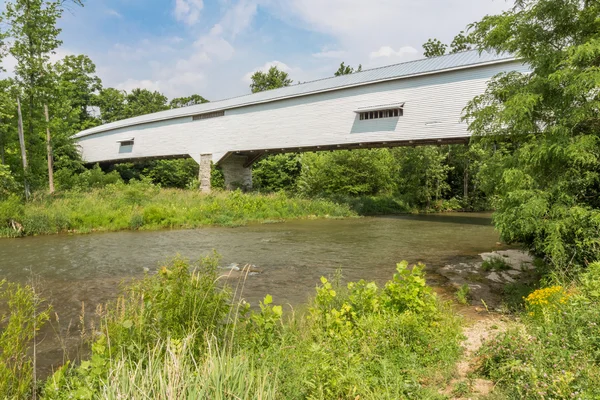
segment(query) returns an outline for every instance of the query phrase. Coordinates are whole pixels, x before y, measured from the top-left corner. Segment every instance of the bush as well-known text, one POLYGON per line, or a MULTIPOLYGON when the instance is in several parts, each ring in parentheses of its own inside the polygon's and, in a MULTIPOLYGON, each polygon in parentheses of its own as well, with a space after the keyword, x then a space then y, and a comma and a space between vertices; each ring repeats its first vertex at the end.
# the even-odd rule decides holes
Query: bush
POLYGON ((480 373, 496 382, 509 398, 535 399, 568 399, 572 398, 591 399, 600 397, 600 293, 600 263, 593 263, 580 278, 577 284, 569 287, 553 286, 536 290, 525 298, 524 324, 497 336, 482 347, 480 373))

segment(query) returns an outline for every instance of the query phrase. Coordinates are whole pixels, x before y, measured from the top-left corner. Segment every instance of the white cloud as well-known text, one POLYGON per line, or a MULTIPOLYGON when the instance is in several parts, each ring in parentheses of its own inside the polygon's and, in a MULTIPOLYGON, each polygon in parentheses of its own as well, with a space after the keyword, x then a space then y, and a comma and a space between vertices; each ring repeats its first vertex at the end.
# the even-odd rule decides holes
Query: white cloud
POLYGON ((113 9, 107 9, 105 13, 111 16, 117 17, 117 18, 121 19, 123 18, 122 14, 121 14, 117 11, 113 9))
POLYGON ((315 53, 312 54, 312 57, 322 59, 340 59, 348 54, 348 52, 343 50, 327 50, 323 49, 321 52, 315 53))
POLYGON ((294 70, 286 64, 282 62, 274 60, 274 61, 268 62, 261 67, 258 67, 247 73, 243 76, 242 81, 248 84, 252 82, 251 78, 254 73, 259 71, 264 72, 268 72, 271 67, 276 67, 280 70, 289 73, 294 70))
POLYGON ((202 0, 176 0, 175 3, 174 15, 177 20, 183 22, 188 25, 193 25, 199 20, 200 16, 202 10, 204 5, 202 0))
POLYGON ((398 57, 406 59, 412 59, 416 58, 420 55, 418 50, 413 47, 409 46, 405 46, 396 51, 392 48, 388 46, 382 46, 379 50, 370 53, 369 57, 371 60, 384 57, 388 58, 393 57, 398 57))
POLYGON ((115 89, 124 90, 128 92, 136 88, 146 89, 152 91, 161 91, 161 86, 158 81, 146 80, 127 79, 127 80, 117 85, 115 89))

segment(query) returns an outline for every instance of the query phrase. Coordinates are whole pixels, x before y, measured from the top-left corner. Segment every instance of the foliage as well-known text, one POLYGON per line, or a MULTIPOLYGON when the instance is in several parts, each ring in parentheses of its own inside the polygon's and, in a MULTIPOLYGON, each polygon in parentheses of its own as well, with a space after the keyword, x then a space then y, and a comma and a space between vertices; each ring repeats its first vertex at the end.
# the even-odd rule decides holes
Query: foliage
POLYGON ((189 107, 189 106, 201 104, 209 102, 208 100, 201 96, 197 94, 193 94, 193 95, 185 97, 181 97, 172 99, 169 103, 169 107, 173 109, 174 108, 189 107))
POLYGON ((0 374, 0 397, 6 399, 22 399, 31 397, 35 386, 32 357, 30 353, 31 349, 31 343, 35 338, 38 331, 49 318, 50 309, 40 299, 32 287, 0 281, 0 308, 4 313, 0 314, 0 374))
POLYGON ((355 72, 360 72, 362 71, 362 66, 360 63, 356 71, 354 69, 354 68, 349 65, 345 65, 343 61, 340 65, 340 66, 336 72, 335 71, 334 76, 339 76, 351 74, 355 72))
POLYGON ((295 191, 297 181, 301 171, 301 155, 297 154, 278 154, 266 157, 255 163, 252 170, 253 188, 263 192, 273 192, 283 190, 295 191))
POLYGON ((310 196, 318 196, 347 195, 354 196, 384 194, 392 191, 395 172, 393 158, 388 150, 374 150, 338 151, 327 153, 307 153, 302 155, 302 170, 298 182, 299 193, 310 196))
POLYGON ((438 201, 443 199, 445 193, 449 191, 450 187, 447 181, 451 167, 445 162, 448 152, 448 148, 429 146, 424 147, 408 148, 399 148, 394 150, 393 154, 399 166, 397 190, 404 200, 412 206, 423 207, 429 210, 438 201))
POLYGON ((598 87, 599 22, 600 5, 596 2, 573 0, 524 0, 517 3, 515 8, 500 15, 490 16, 473 25, 472 37, 480 47, 514 54, 530 66, 532 73, 511 72, 499 75, 489 84, 486 92, 471 102, 466 113, 472 133, 484 144, 497 149, 480 174, 487 187, 487 195, 494 197, 494 222, 506 242, 524 242, 535 254, 545 257, 557 271, 569 274, 597 259, 600 252, 600 202, 600 155, 598 115, 599 98, 598 87))
POLYGON ((207 267, 190 271, 187 261, 178 259, 158 272, 130 285, 118 301, 98 310, 102 322, 92 346, 92 354, 78 366, 66 365, 47 380, 43 393, 46 399, 136 398, 145 396, 155 398, 275 398, 296 399, 363 398, 367 399, 394 398, 438 398, 436 385, 442 385, 450 375, 459 353, 460 330, 457 318, 444 306, 424 283, 422 266, 408 270, 406 262, 397 265, 397 273, 382 289, 372 282, 351 282, 342 288, 340 281, 322 278, 310 307, 295 318, 284 320, 282 307, 272 303, 273 299, 268 294, 254 311, 245 303, 230 305, 230 298, 217 286, 214 266, 218 258, 210 257, 200 262, 207 267))
POLYGON ((433 57, 445 55, 447 47, 447 45, 443 44, 440 40, 436 39, 429 39, 423 46, 424 52, 424 56, 428 58, 433 57))
POLYGON ((361 281, 348 283, 345 288, 336 280, 322 279, 306 315, 285 326, 278 345, 273 343, 270 349, 263 349, 258 353, 263 361, 262 365, 276 365, 279 391, 283 399, 326 398, 421 398, 434 397, 435 390, 429 390, 419 383, 426 375, 434 387, 435 377, 441 381, 458 355, 459 330, 456 319, 450 314, 444 314, 444 308, 426 286, 420 284, 424 281, 422 270, 418 267, 408 272, 406 263, 401 263, 393 279, 382 289, 372 282, 361 281))
POLYGON ((23 205, 15 196, 0 202, 0 236, 37 235, 61 232, 85 233, 95 231, 112 231, 132 229, 191 228, 214 225, 241 225, 255 221, 325 217, 337 217, 354 215, 348 207, 323 200, 311 200, 289 197, 284 194, 271 195, 245 194, 238 191, 206 195, 194 190, 161 189, 147 180, 131 182, 126 186, 116 172, 104 176, 99 169, 92 169, 83 183, 77 180, 77 187, 99 187, 95 189, 67 191, 55 196, 38 195, 30 202, 23 205), (106 184, 108 179, 115 179, 115 183, 106 184))
POLYGON ((556 285, 536 290, 525 298, 526 308, 523 316, 524 326, 515 327, 485 343, 481 351, 480 372, 485 376, 495 381, 508 398, 543 399, 597 398, 600 394, 600 337, 598 329, 600 322, 600 263, 593 263, 580 277, 577 282, 568 287, 556 285))
POLYGON ((0 200, 4 199, 16 191, 17 184, 8 166, 0 163, 0 200))
POLYGON ((456 295, 456 297, 459 303, 464 305, 468 305, 471 296, 470 292, 470 288, 468 284, 464 284, 457 290, 456 295))
POLYGON ((483 271, 503 271, 510 270, 511 266, 500 257, 493 257, 491 258, 486 260, 482 263, 482 267, 481 267, 483 271))
POLYGON ((268 72, 256 71, 251 77, 252 83, 250 84, 250 88, 253 93, 279 88, 291 85, 293 81, 289 77, 288 73, 278 69, 276 66, 271 66, 268 72))

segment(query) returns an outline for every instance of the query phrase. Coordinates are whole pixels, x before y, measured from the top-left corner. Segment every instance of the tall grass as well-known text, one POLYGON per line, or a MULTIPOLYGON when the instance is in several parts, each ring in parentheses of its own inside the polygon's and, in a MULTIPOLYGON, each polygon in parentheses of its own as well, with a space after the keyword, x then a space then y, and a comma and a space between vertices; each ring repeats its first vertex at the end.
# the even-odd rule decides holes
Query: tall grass
POLYGON ((438 389, 450 376, 459 353, 460 322, 426 285, 421 265, 410 269, 406 263, 398 265, 397 272, 384 287, 363 281, 342 285, 339 281, 323 279, 306 311, 286 316, 269 295, 255 308, 240 300, 242 296, 219 286, 214 257, 209 257, 192 266, 180 258, 126 289, 120 298, 101 312, 101 322, 94 336, 89 359, 76 366, 67 365, 47 381, 43 394, 48 399, 88 398, 241 399, 327 399, 436 398, 438 389))
POLYGON ((163 189, 144 182, 133 182, 127 185, 120 183, 109 185, 104 188, 83 192, 77 191, 65 192, 54 196, 38 195, 33 201, 23 204, 15 196, 0 203, 0 237, 10 237, 26 235, 40 235, 64 232, 87 233, 97 231, 142 230, 153 230, 167 228, 193 228, 205 226, 235 226, 255 222, 304 218, 329 217, 345 217, 356 215, 349 207, 324 200, 312 200, 290 197, 282 193, 269 195, 245 194, 239 191, 233 192, 223 192, 207 195, 195 190, 163 189))

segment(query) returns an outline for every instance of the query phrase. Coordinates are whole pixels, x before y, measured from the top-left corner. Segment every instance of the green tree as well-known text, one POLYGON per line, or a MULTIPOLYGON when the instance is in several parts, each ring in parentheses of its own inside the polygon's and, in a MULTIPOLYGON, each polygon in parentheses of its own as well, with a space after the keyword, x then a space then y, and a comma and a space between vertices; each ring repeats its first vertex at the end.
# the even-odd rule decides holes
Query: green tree
POLYGON ((421 146, 413 148, 408 147, 395 149, 393 153, 399 167, 396 175, 398 192, 405 201, 412 206, 424 207, 428 209, 432 208, 434 201, 442 200, 450 188, 448 182, 448 174, 452 168, 446 162, 448 152, 447 148, 435 146, 421 146))
POLYGON ((325 153, 307 153, 302 155, 302 170, 298 182, 300 192, 310 196, 320 196, 347 195, 351 196, 372 195, 390 193, 394 190, 394 178, 396 174, 395 163, 390 151, 386 149, 377 149, 373 150, 337 151, 325 153))
POLYGON ((450 52, 451 54, 469 50, 473 48, 472 40, 469 36, 465 35, 465 31, 461 31, 452 41, 450 47, 450 52))
POLYGON ((495 199, 494 223, 506 241, 526 243, 534 252, 544 257, 560 270, 573 270, 573 266, 584 266, 600 257, 600 151, 600 93, 598 89, 600 78, 600 4, 596 1, 564 0, 518 0, 514 9, 495 16, 487 16, 473 26, 473 37, 479 48, 511 53, 530 66, 531 73, 512 72, 500 74, 490 82, 485 93, 470 102, 466 115, 470 129, 482 143, 497 150, 486 162, 481 174, 487 183, 486 188, 495 199))
POLYGON ((125 100, 126 101, 125 112, 126 118, 153 113, 170 109, 166 102, 168 101, 167 97, 157 91, 152 92, 146 89, 142 89, 136 88, 126 95, 125 100))
POLYGON ((169 103, 169 108, 173 109, 178 108, 201 104, 209 102, 210 101, 201 96, 197 94, 192 95, 187 97, 181 97, 172 99, 169 103))
POLYGON ((362 66, 360 63, 357 70, 355 71, 354 68, 342 62, 340 66, 336 72, 335 71, 334 76, 339 76, 351 74, 355 72, 360 72, 362 71, 362 66))
POLYGON ((300 174, 301 168, 301 155, 295 154, 278 154, 267 157, 257 163, 253 169, 253 187, 259 190, 268 192, 284 190, 295 190, 296 186, 296 182, 300 174))
MULTIPOLYGON (((10 38, 10 52, 17 62, 14 72, 16 82, 20 89, 23 100, 24 116, 24 124, 28 133, 26 145, 29 156, 29 171, 27 179, 35 187, 42 186, 47 171, 46 154, 45 126, 47 125, 43 110, 48 103, 54 89, 52 75, 50 69, 49 56, 63 43, 57 38, 61 31, 57 26, 57 21, 63 13, 65 1, 59 0, 15 0, 7 2, 3 16, 9 27, 8 34, 10 38)), ((75 4, 83 5, 79 0, 74 0, 75 4)))
POLYGON ((424 50, 424 56, 428 58, 433 57, 445 55, 448 46, 437 39, 430 39, 422 46, 424 50))
POLYGON ((78 121, 74 127, 74 131, 80 131, 96 125, 100 122, 91 114, 91 108, 93 105, 95 96, 102 88, 101 80, 95 75, 96 71, 96 66, 88 56, 84 55, 69 55, 54 65, 54 71, 57 81, 57 88, 59 95, 64 97, 69 100, 71 107, 75 109, 78 121))
POLYGON ((279 70, 276 66, 272 66, 268 72, 256 71, 251 77, 251 82, 250 86, 252 93, 255 93, 278 88, 285 87, 290 85, 294 82, 285 71, 279 70))
POLYGON ((103 124, 113 122, 127 118, 126 109, 126 92, 112 88, 104 88, 92 99, 92 105, 97 107, 99 109, 100 119, 103 124))

